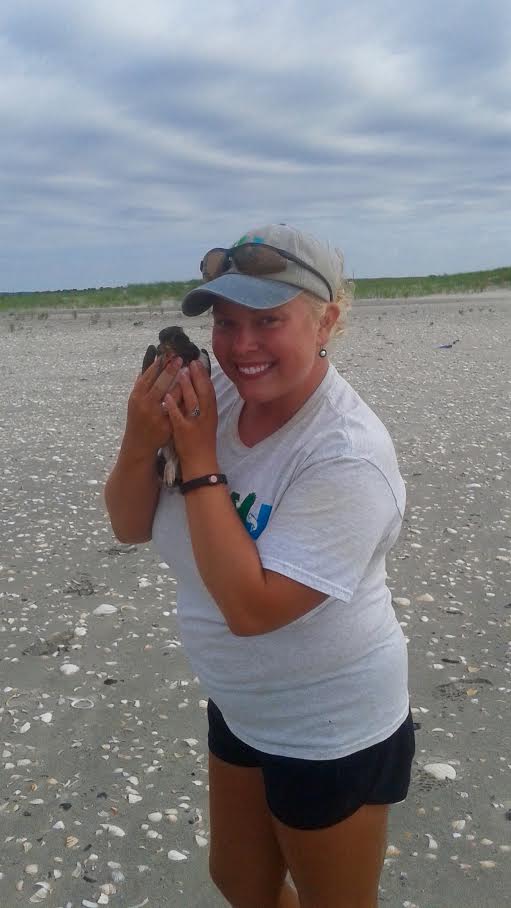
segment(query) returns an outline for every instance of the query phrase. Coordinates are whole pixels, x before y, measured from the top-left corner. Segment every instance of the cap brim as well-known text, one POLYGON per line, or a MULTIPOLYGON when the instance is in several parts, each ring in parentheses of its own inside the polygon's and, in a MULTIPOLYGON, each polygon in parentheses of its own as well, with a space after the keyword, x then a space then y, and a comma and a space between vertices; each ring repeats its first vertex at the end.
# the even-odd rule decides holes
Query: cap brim
POLYGON ((290 301, 301 293, 304 289, 279 281, 254 277, 237 273, 227 273, 189 292, 183 299, 181 308, 183 313, 188 316, 198 315, 210 308, 216 299, 221 298, 251 308, 261 310, 271 309, 290 301))

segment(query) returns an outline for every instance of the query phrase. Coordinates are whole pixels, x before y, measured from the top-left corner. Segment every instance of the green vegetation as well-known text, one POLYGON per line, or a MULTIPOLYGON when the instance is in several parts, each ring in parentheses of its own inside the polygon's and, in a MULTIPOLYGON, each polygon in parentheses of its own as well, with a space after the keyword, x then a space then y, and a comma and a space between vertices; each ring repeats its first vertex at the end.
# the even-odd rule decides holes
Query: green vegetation
POLYGON ((511 288, 511 267, 485 271, 464 273, 448 275, 432 275, 425 277, 415 277, 368 279, 355 280, 355 297, 360 299, 377 298, 395 299, 400 298, 429 296, 433 294, 468 293, 480 292, 486 290, 505 288, 511 288))
MULTIPOLYGON (((178 302, 188 291, 199 285, 200 281, 164 282, 149 284, 131 284, 123 287, 27 293, 0 293, 0 310, 51 309, 58 308, 77 309, 95 307, 130 306, 142 305, 152 308, 174 301, 178 302)), ((376 298, 387 299, 428 296, 433 294, 478 292, 490 289, 511 288, 511 267, 494 270, 450 275, 432 275, 424 277, 365 279, 355 280, 355 298, 360 299, 376 298)))
POLYGON ((187 282, 163 282, 148 284, 133 284, 112 288, 93 288, 77 290, 7 293, 0 293, 0 310, 51 309, 60 308, 73 309, 143 305, 147 307, 159 307, 163 302, 167 303, 173 300, 179 301, 189 290, 198 285, 201 281, 189 281, 187 282))

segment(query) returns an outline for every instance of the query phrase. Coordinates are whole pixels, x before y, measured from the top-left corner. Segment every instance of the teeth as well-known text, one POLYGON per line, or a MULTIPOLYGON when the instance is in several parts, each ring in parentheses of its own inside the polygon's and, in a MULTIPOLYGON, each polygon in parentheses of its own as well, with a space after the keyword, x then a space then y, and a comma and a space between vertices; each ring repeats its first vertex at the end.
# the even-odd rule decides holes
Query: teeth
POLYGON ((256 374, 267 370, 270 366, 270 364, 265 364, 265 365, 254 367, 243 367, 239 366, 238 368, 241 373, 249 375, 256 374))

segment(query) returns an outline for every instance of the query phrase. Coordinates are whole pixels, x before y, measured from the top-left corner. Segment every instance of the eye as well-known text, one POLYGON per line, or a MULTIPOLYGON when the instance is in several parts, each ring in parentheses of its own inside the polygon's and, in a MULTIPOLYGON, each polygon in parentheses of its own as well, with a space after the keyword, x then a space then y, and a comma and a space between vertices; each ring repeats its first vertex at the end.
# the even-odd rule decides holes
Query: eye
POLYGON ((232 323, 230 320, 224 318, 224 319, 217 317, 214 322, 214 327, 223 328, 231 327, 232 323))
POLYGON ((274 316, 266 316, 260 319, 260 323, 263 325, 269 325, 278 322, 278 318, 274 316))

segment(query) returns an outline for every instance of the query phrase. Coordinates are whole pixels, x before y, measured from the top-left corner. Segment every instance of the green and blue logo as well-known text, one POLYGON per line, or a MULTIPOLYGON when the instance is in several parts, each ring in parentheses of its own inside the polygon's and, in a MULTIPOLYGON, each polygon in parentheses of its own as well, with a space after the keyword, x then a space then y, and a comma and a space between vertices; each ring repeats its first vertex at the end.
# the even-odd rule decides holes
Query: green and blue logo
POLYGON ((231 499, 245 527, 253 539, 257 539, 266 527, 270 514, 272 510, 272 506, 264 503, 260 505, 257 514, 254 509, 254 505, 256 500, 256 495, 254 492, 250 493, 240 502, 240 493, 236 492, 231 492, 231 499))

